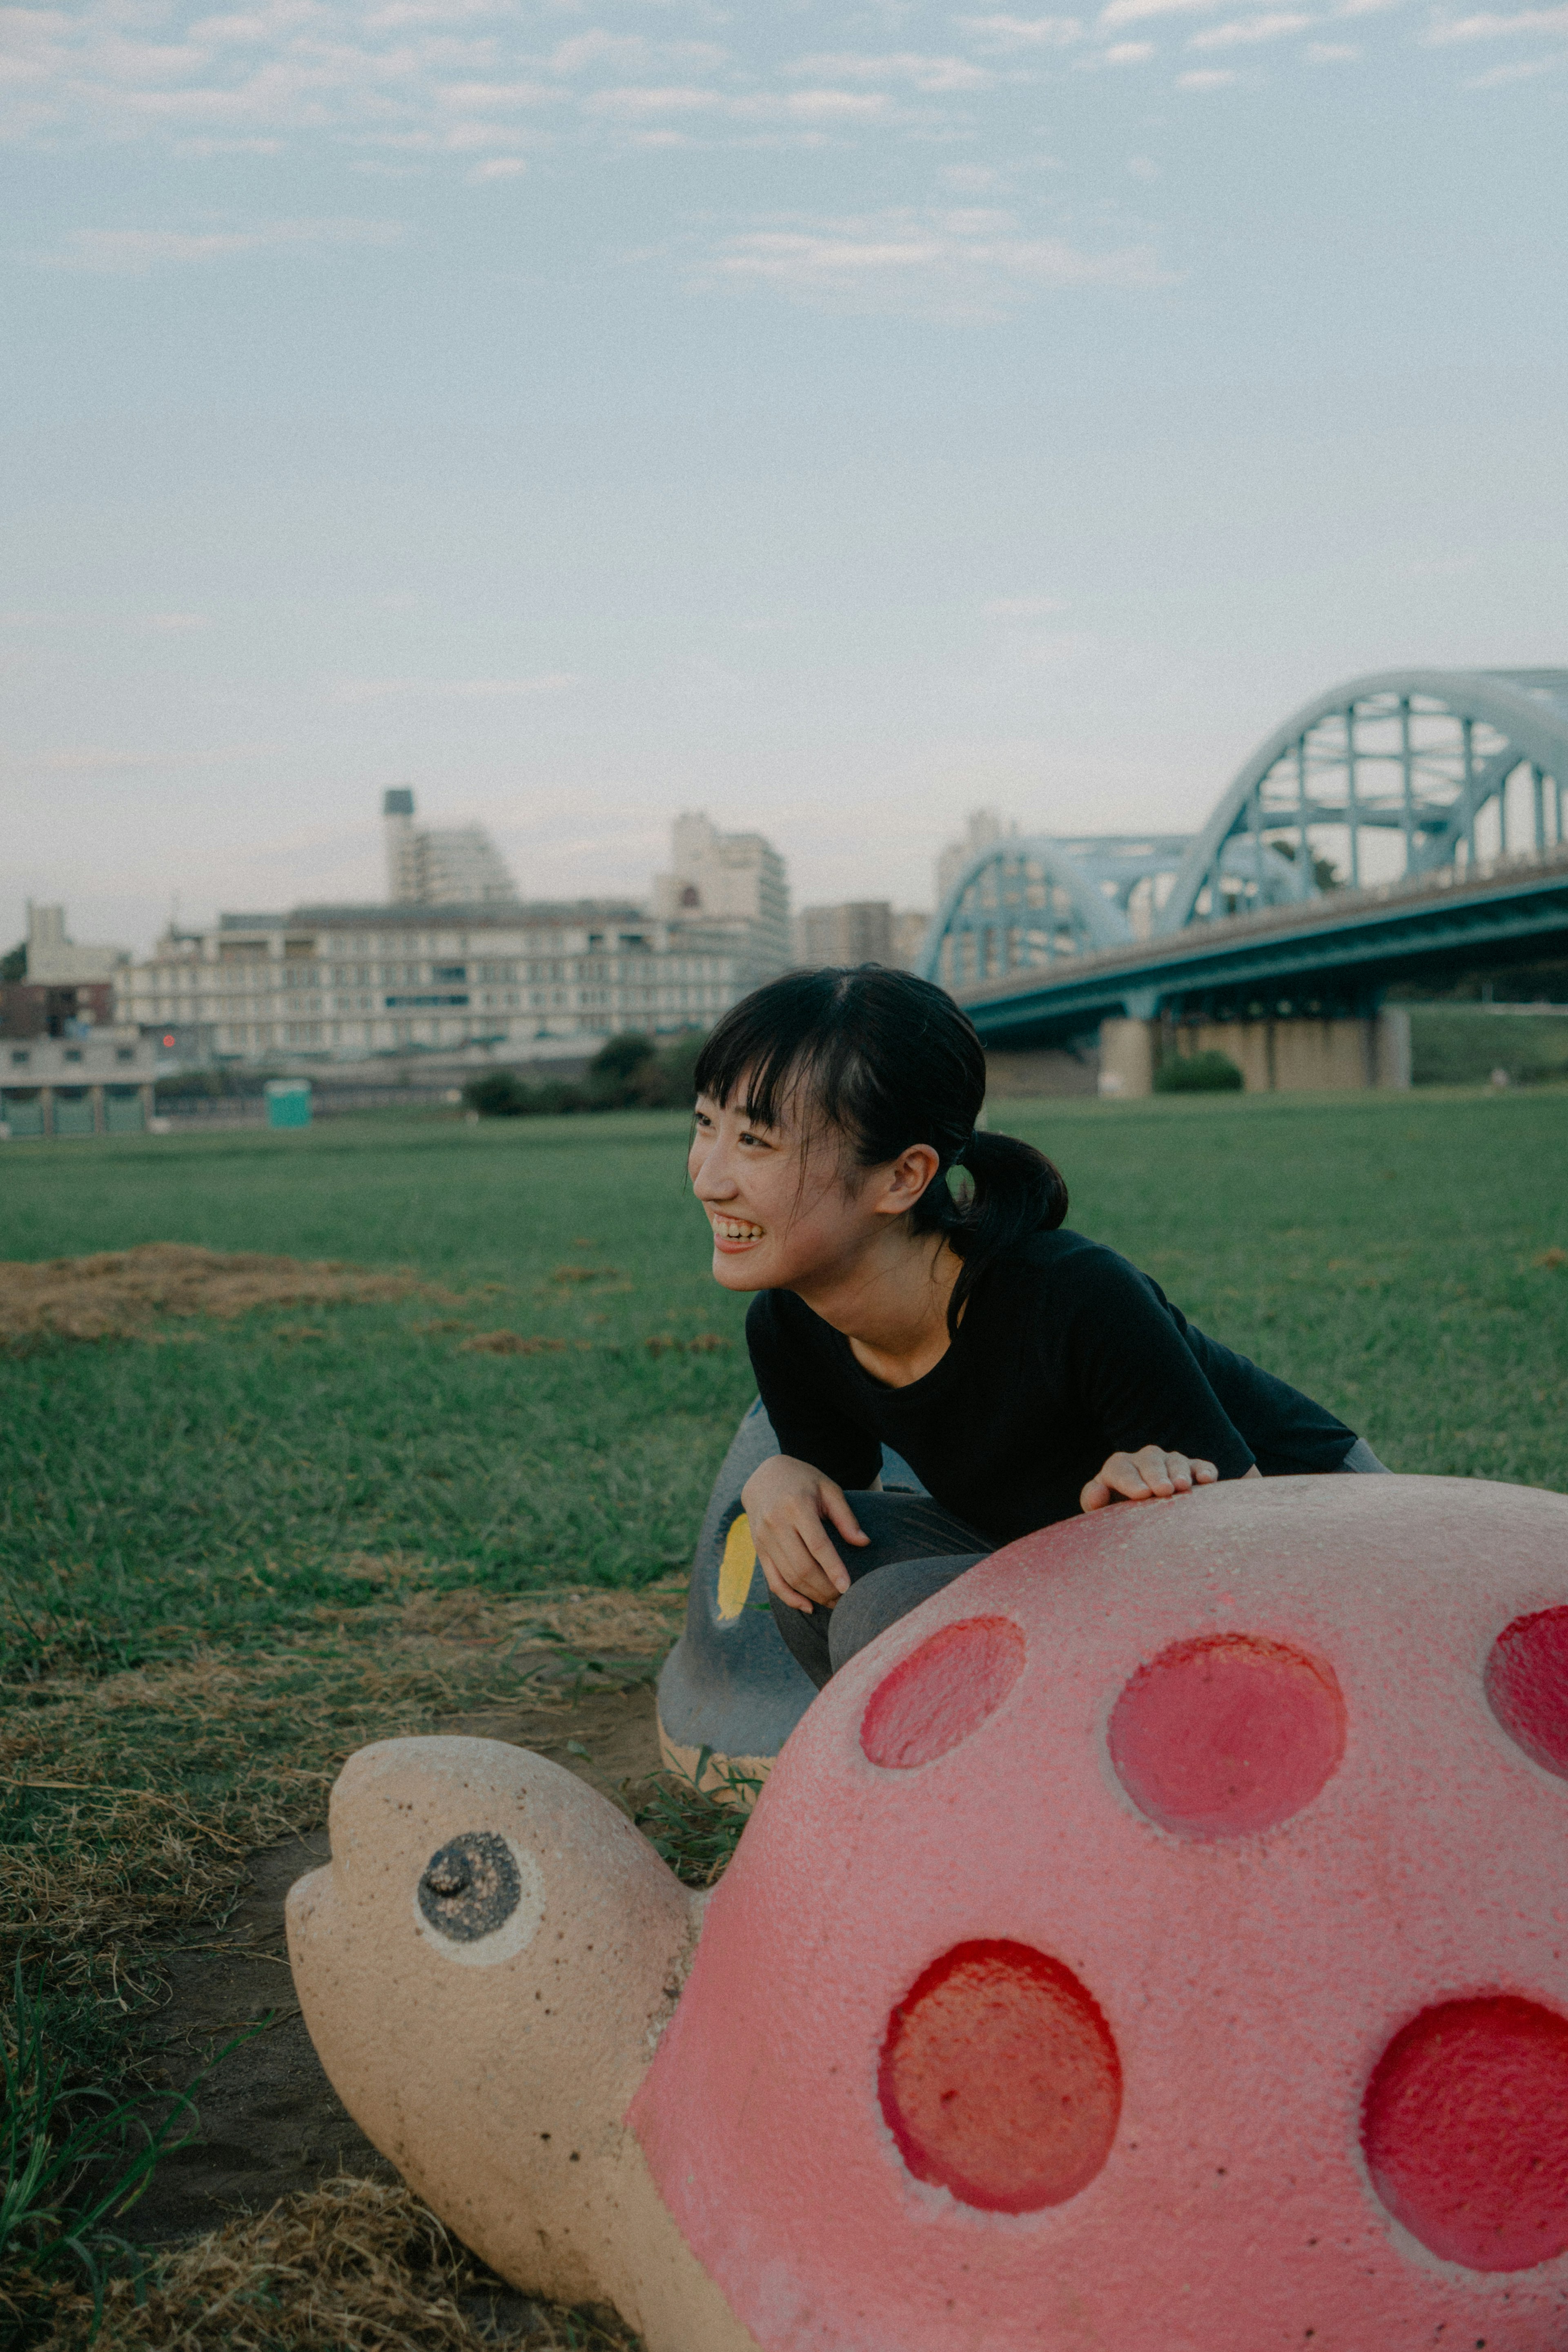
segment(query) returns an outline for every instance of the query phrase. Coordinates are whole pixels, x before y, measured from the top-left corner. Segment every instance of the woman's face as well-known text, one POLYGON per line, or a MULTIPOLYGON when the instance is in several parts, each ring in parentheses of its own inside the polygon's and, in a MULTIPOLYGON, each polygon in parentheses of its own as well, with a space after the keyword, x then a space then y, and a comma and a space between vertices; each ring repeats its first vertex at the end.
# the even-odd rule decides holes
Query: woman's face
POLYGON ((747 1118, 744 1084, 723 1108, 708 1096, 698 1097, 688 1167, 694 1191, 710 1220, 714 1243, 712 1269, 715 1279, 732 1291, 810 1287, 848 1273, 872 1239, 885 1230, 885 1214, 874 1205, 883 1189, 873 1182, 852 1182, 862 1172, 847 1167, 841 1139, 820 1123, 804 1125, 785 1108, 776 1128, 747 1118))

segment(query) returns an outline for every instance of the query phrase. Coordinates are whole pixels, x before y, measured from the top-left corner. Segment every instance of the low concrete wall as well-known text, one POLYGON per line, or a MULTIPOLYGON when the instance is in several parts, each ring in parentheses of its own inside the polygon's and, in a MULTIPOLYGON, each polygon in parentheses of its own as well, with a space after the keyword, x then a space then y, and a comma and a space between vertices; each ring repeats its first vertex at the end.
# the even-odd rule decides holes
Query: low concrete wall
POLYGON ((1404 1008, 1389 1008, 1374 1016, 1313 1020, 1306 1018, 1218 1023, 1182 1023, 1166 1031, 1156 1022, 1109 1020, 1101 1025, 1099 1091, 1104 1095, 1145 1096, 1153 1091, 1155 1073, 1162 1057, 1218 1051, 1239 1067, 1248 1092, 1315 1092, 1408 1087, 1411 1082, 1410 1022, 1404 1008))
POLYGON ((1100 1057, 1092 1045, 1079 1053, 1069 1049, 1044 1049, 1030 1051, 988 1051, 987 1055, 987 1099, 1029 1097, 1091 1096, 1095 1094, 1100 1057))

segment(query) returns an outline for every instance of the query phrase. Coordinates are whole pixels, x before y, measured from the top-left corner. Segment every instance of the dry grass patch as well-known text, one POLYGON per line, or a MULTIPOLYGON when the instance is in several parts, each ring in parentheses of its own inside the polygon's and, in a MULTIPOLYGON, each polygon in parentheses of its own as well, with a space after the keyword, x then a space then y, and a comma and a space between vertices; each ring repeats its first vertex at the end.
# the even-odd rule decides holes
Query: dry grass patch
POLYGON ((403 2185, 341 2179, 282 2201, 260 2218, 236 2220, 160 2262, 140 2304, 131 2281, 111 2284, 101 2328, 94 2336, 92 2301, 85 2296, 60 2298, 48 2340, 60 2352, 494 2352, 498 2342, 526 2352, 636 2352, 637 2341, 612 2315, 569 2311, 510 2296, 493 2306, 496 2284, 403 2185))
POLYGON ((409 1272, 375 1273, 336 1261, 307 1262, 289 1257, 216 1251, 173 1243, 154 1243, 120 1252, 41 1262, 0 1262, 0 1344, 12 1346, 49 1336, 84 1340, 155 1336, 160 1318, 206 1316, 227 1319, 262 1306, 396 1301, 432 1288, 409 1272))
POLYGON ((322 1822, 332 1780, 349 1755, 371 1740, 421 1731, 442 1718, 501 1702, 540 1706, 650 1674, 679 1628, 684 1580, 642 1592, 590 1591, 515 1601, 476 1591, 392 1591, 384 1605, 319 1612, 319 1629, 261 1656, 219 1651, 100 1678, 57 1673, 8 1709, 0 1728, 0 1804, 12 1820, 0 1851, 0 1969, 18 1955, 48 1953, 56 1984, 131 2002, 156 1981, 158 1955, 222 1919, 246 1882, 246 1853, 322 1822))

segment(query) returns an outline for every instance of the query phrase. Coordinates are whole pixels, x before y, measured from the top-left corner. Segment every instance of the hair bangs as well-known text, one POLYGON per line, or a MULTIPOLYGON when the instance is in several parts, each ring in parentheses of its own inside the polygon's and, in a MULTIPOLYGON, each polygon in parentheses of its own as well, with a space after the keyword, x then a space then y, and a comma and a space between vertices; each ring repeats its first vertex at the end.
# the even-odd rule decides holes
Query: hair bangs
POLYGON ((727 1108, 743 1087, 745 1114, 760 1124, 776 1129, 784 1124, 791 1099, 800 1093, 834 1126, 844 1125, 847 1066, 855 1050, 831 1019, 848 975, 830 971, 791 974, 745 999, 717 1023, 699 1054, 694 1072, 695 1089, 727 1108))

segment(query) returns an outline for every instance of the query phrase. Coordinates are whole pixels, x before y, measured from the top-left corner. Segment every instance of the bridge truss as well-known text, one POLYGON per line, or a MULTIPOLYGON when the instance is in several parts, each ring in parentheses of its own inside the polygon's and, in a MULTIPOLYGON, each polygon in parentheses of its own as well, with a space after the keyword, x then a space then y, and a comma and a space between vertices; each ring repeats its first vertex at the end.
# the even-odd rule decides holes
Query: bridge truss
POLYGON ((1298 710, 1256 749, 1195 835, 1010 836, 981 851, 960 875, 933 921, 919 969, 964 994, 1067 960, 1181 940, 1197 928, 1291 908, 1354 912, 1394 886, 1481 879, 1512 859, 1557 862, 1562 856, 1568 767, 1568 670, 1409 671, 1371 675, 1335 688, 1298 710))

